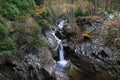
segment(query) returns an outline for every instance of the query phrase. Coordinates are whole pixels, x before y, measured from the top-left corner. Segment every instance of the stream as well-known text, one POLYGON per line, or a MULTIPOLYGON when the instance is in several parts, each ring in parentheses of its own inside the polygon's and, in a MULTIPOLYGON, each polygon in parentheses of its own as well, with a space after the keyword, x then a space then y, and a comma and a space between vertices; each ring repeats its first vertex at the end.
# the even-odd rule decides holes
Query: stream
MULTIPOLYGON (((100 72, 93 69, 93 70, 91 69, 95 67, 94 66, 91 62, 91 59, 87 58, 89 57, 83 56, 83 57, 81 56, 77 58, 77 56, 72 55, 70 59, 72 61, 70 62, 65 59, 64 53, 65 54, 66 54, 64 50, 63 44, 62 41, 63 43, 62 39, 60 39, 54 34, 57 32, 53 31, 52 30, 52 34, 57 42, 58 45, 57 46, 59 53, 58 52, 59 56, 59 60, 56 63, 56 79, 59 80, 120 80, 116 78, 107 74, 103 73, 100 72), (77 65, 79 66, 76 66, 77 65)), ((62 31, 63 28, 66 23, 66 20, 62 20, 58 25, 59 30, 62 31)), ((68 53, 73 54, 76 52, 76 49, 74 53, 74 50, 73 53, 71 51, 68 53)))
MULTIPOLYGON (((64 54, 64 48, 62 42, 62 40, 58 38, 55 34, 55 31, 52 31, 52 34, 56 40, 58 45, 57 46, 59 49, 58 48, 59 52, 59 59, 61 60, 57 61, 56 66, 56 72, 57 80, 68 80, 67 73, 68 67, 67 63, 68 65, 68 61, 66 59, 65 61, 64 54)), ((61 31, 64 26, 66 22, 65 20, 64 20, 60 22, 58 26, 61 31)))

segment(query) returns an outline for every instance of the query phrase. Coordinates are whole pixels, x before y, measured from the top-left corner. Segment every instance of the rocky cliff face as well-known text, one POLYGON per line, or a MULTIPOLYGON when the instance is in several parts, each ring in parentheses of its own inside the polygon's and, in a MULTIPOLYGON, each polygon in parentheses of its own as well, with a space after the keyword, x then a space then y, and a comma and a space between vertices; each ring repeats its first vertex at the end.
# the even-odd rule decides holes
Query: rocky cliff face
POLYGON ((0 63, 0 79, 3 80, 52 80, 56 79, 54 77, 54 63, 51 52, 50 52, 48 48, 39 48, 38 52, 35 53, 37 54, 25 54, 19 55, 12 57, 7 57, 3 59, 2 60, 0 63))
MULTIPOLYGON (((77 32, 75 35, 75 37, 73 36, 69 36, 75 38, 71 38, 71 39, 68 43, 68 49, 72 49, 67 51, 69 51, 70 59, 74 66, 79 70, 83 70, 83 72, 90 72, 90 74, 96 73, 97 75, 97 72, 105 73, 111 75, 113 75, 119 77, 120 70, 120 66, 119 59, 120 58, 119 51, 119 47, 115 45, 114 40, 116 37, 120 37, 118 36, 115 37, 115 34, 117 35, 117 29, 120 29, 117 27, 120 27, 119 22, 117 23, 116 21, 118 17, 117 17, 113 19, 107 18, 108 19, 103 19, 102 17, 93 21, 89 18, 84 18, 83 17, 77 20, 80 20, 78 27, 81 31, 82 32, 80 36, 77 32), (81 24, 85 22, 87 23, 83 24, 81 24), (111 25, 111 22, 115 22, 113 23, 111 25), (107 32, 110 30, 111 30, 111 32, 107 32), (107 35, 110 34, 112 35, 107 35), (112 33, 113 31, 113 35, 112 33), (90 22, 91 21, 93 22, 90 22), (115 30, 115 33, 114 32, 115 30), (80 37, 77 37, 78 36, 80 37)), ((67 29, 66 31, 70 30, 69 29, 73 30, 72 25, 70 29, 66 28, 67 29)), ((100 80, 98 79, 96 78, 96 80, 100 80)), ((108 79, 107 76, 106 79, 108 79)), ((105 78, 101 79, 104 80, 104 79, 105 78)), ((112 80, 114 80, 113 77, 112 80)), ((118 39, 117 41, 119 42, 118 39)), ((80 79, 75 79, 78 80, 80 79)), ((89 75, 88 73, 87 75, 89 75)), ((93 78, 91 79, 93 80, 93 78)))
MULTIPOLYGON (((58 37, 59 38, 63 40, 63 42, 65 53, 65 58, 71 61, 71 67, 68 73, 70 80, 78 80, 82 79, 84 80, 88 79, 89 78, 89 80, 97 80, 101 79, 104 80, 108 79, 113 80, 119 80, 120 67, 119 66, 119 49, 116 45, 115 47, 113 42, 112 44, 111 41, 112 40, 115 38, 111 38, 109 42, 108 40, 109 35, 106 35, 106 27, 112 28, 109 26, 115 26, 110 23, 112 21, 118 20, 116 18, 113 20, 109 19, 111 18, 103 19, 102 17, 98 17, 94 19, 91 17, 86 18, 82 17, 83 18, 77 19, 81 22, 77 21, 81 24, 74 24, 74 26, 69 25, 72 23, 68 23, 63 29, 64 30, 57 31, 56 29, 56 34, 58 37), (78 75, 76 74, 83 75, 79 77, 78 76, 78 75), (86 77, 86 76, 90 76, 87 78, 86 77), (93 77, 91 76, 96 75, 93 77), (116 76, 117 78, 114 77, 116 76)), ((53 37, 50 36, 51 32, 45 34, 47 35, 47 40, 49 44, 53 46, 52 47, 50 46, 50 47, 53 52, 57 50, 57 42, 55 42, 53 37)), ((56 51, 55 54, 58 54, 56 51)), ((52 54, 55 56, 59 56, 52 54)), ((111 36, 113 36, 112 34, 111 36)), ((58 57, 57 58, 58 60, 58 57)))

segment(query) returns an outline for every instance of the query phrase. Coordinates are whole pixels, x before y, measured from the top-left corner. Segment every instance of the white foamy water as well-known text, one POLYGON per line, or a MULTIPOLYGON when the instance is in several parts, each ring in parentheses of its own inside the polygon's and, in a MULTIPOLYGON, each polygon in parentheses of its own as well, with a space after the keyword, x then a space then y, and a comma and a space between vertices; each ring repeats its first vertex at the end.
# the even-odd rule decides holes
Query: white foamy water
POLYGON ((57 63, 63 65, 61 66, 66 66, 68 62, 69 61, 63 60, 62 61, 58 61, 57 63))
POLYGON ((109 17, 109 19, 113 20, 115 16, 112 14, 110 14, 109 17))
POLYGON ((63 61, 64 59, 64 49, 62 43, 58 44, 60 45, 59 51, 60 57, 60 61, 63 61))
MULTIPOLYGON (((53 30, 52 34, 57 41, 59 48, 59 54, 60 60, 56 63, 63 65, 61 66, 66 66, 68 62, 68 60, 67 62, 64 58, 64 48, 62 42, 62 40, 61 40, 56 36, 54 31, 53 30)), ((59 29, 62 29, 66 23, 66 20, 62 20, 58 25, 59 29)))
POLYGON ((66 23, 66 20, 62 20, 59 24, 58 26, 60 30, 61 29, 62 29, 66 23))
POLYGON ((52 33, 55 39, 56 39, 59 46, 59 51, 60 61, 63 60, 64 60, 64 49, 62 43, 62 41, 56 36, 54 32, 52 33))
POLYGON ((52 32, 52 34, 57 41, 58 45, 59 45, 61 41, 55 34, 55 32, 52 32))

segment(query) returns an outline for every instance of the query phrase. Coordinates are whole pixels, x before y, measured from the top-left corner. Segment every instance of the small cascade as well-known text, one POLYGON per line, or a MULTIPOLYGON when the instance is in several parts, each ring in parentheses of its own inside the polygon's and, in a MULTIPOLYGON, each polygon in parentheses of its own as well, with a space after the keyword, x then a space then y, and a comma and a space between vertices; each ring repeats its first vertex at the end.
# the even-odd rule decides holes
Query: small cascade
POLYGON ((60 60, 56 63, 58 63, 64 66, 68 63, 67 62, 64 58, 64 50, 62 42, 63 41, 59 39, 55 34, 55 32, 52 32, 52 34, 57 41, 59 48, 59 54, 60 60))
MULTIPOLYGON (((57 63, 57 70, 62 71, 60 72, 65 72, 66 71, 68 66, 67 67, 68 61, 64 59, 64 48, 62 42, 63 41, 56 36, 54 31, 53 30, 52 34, 57 41, 59 48, 59 57, 60 59, 57 63)), ((64 20, 60 22, 58 26, 60 30, 61 29, 64 27, 64 26, 66 22, 66 20, 64 20)))
POLYGON ((62 29, 66 23, 68 21, 66 20, 62 20, 59 24, 58 26, 60 30, 61 29, 62 29))
POLYGON ((62 42, 60 42, 59 47, 60 45, 59 51, 60 61, 59 61, 56 63, 63 65, 61 66, 66 66, 67 64, 67 62, 64 58, 64 50, 62 42))
POLYGON ((60 61, 63 61, 64 59, 64 52, 62 43, 60 42, 59 46, 60 45, 59 51, 60 55, 60 61))

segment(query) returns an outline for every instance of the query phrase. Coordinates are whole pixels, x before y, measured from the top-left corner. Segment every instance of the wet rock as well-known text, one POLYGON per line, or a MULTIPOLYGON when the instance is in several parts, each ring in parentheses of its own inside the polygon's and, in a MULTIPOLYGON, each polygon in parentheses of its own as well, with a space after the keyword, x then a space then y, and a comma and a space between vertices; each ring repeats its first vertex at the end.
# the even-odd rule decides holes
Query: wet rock
POLYGON ((64 72, 68 71, 68 67, 62 65, 58 63, 57 63, 56 67, 56 71, 66 73, 64 72))
POLYGON ((50 50, 52 53, 53 58, 59 57, 58 56, 57 52, 58 54, 57 50, 59 46, 58 45, 57 41, 54 37, 52 33, 52 31, 46 31, 45 34, 45 39, 47 43, 49 48, 50 48, 50 50))
POLYGON ((100 50, 102 51, 98 52, 98 57, 99 55, 104 58, 108 58, 109 56, 104 50, 100 50))
POLYGON ((45 35, 46 41, 48 44, 50 48, 55 48, 57 46, 57 42, 52 34, 52 32, 48 31, 44 33, 46 34, 45 35))

